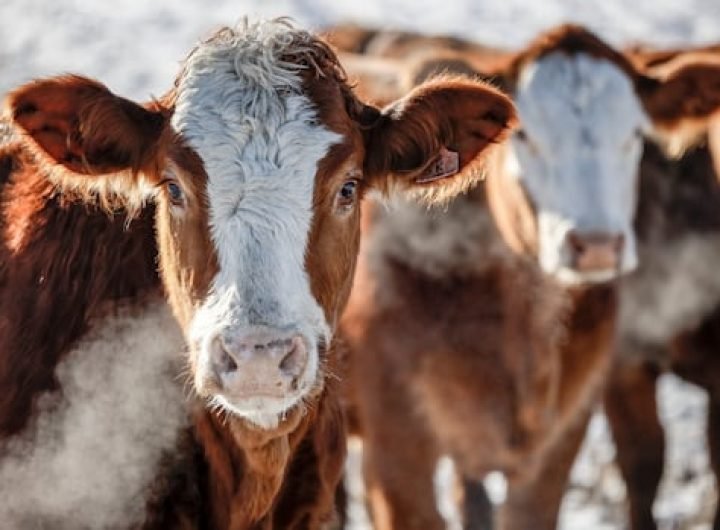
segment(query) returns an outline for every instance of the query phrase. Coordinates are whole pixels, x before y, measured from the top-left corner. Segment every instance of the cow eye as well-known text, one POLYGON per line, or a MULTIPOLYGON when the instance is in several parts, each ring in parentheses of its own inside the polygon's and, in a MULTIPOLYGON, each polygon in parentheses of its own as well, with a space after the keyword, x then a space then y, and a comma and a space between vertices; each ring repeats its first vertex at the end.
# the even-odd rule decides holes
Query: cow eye
POLYGON ((183 205, 183 193, 181 188, 177 182, 171 180, 166 183, 166 188, 170 201, 175 205, 183 205))
POLYGON ((356 179, 351 179, 344 182, 338 193, 337 200, 337 206, 339 210, 344 211, 349 210, 354 205, 356 201, 358 183, 356 179))

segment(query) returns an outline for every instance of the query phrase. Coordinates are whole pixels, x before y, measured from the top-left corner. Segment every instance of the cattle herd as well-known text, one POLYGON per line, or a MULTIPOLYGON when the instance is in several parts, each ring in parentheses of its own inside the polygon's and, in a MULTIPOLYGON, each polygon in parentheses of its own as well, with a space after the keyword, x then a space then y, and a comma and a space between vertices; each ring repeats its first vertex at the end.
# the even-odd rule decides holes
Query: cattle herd
POLYGON ((0 128, 0 527, 11 529, 178 529, 236 530, 337 529, 347 525, 343 467, 349 434, 362 438, 366 501, 376 530, 440 530, 446 523, 436 508, 434 476, 438 459, 445 454, 456 464, 456 499, 465 529, 549 530, 555 527, 568 476, 594 408, 604 403, 627 491, 627 522, 632 530, 656 529, 652 508, 663 468, 664 438, 654 398, 658 376, 668 370, 704 388, 709 396, 707 445, 714 474, 720 474, 720 116, 720 45, 691 49, 614 48, 586 29, 571 24, 551 29, 520 50, 503 50, 456 38, 338 26, 316 35, 281 19, 224 27, 191 50, 164 96, 139 103, 117 96, 99 82, 75 74, 35 80, 6 94, 0 128), (507 499, 496 511, 489 502, 482 479, 497 470, 507 478, 507 499))

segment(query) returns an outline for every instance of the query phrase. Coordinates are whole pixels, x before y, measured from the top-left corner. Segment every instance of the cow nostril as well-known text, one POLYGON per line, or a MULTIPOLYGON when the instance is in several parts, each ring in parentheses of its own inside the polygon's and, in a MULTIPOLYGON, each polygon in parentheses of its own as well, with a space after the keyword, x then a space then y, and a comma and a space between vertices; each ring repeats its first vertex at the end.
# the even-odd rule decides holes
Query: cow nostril
POLYGON ((586 247, 586 245, 582 238, 574 232, 567 233, 567 241, 572 251, 576 254, 582 254, 586 247))
POLYGON ((297 376, 301 372, 305 365, 307 358, 307 353, 306 348, 302 339, 298 337, 294 337, 289 347, 289 350, 283 357, 280 362, 278 367, 283 374, 293 377, 297 376))
POLYGON ((570 231, 566 237, 567 247, 570 253, 571 266, 580 271, 605 271, 619 268, 624 242, 624 234, 599 232, 582 232, 570 231))
POLYGON ((238 366, 234 358, 228 352, 220 338, 216 338, 214 341, 213 350, 213 365, 218 374, 227 373, 231 373, 237 370, 238 366))

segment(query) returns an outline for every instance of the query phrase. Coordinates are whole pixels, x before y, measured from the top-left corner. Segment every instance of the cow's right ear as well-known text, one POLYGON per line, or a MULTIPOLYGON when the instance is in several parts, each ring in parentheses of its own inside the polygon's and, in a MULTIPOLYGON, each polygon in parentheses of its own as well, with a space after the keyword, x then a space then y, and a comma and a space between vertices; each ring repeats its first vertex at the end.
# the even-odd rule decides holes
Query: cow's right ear
POLYGON ((115 95, 99 82, 79 76, 62 76, 32 82, 11 92, 5 103, 7 113, 21 135, 22 140, 33 150, 42 162, 75 177, 104 175, 125 172, 134 182, 139 173, 149 169, 156 161, 161 137, 168 121, 168 115, 160 108, 150 109, 115 95))
POLYGON ((689 54, 688 58, 668 63, 662 78, 641 75, 636 82, 637 90, 645 109, 656 127, 668 130, 679 127, 685 121, 706 121, 714 115, 720 114, 720 61, 715 56, 705 60, 693 60, 693 55, 689 54), (671 68, 674 63, 678 64, 676 68, 671 68))

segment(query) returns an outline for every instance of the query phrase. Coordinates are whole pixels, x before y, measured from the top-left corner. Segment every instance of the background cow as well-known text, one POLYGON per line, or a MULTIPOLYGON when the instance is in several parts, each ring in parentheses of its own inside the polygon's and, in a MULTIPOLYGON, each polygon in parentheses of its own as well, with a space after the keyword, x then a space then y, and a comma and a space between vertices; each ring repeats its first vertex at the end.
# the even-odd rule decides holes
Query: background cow
MULTIPOLYGON (((616 285, 606 284, 616 273, 633 271, 637 263, 633 226, 638 171, 645 135, 684 133, 687 122, 706 121, 720 106, 720 97, 711 87, 720 80, 719 66, 705 61, 682 65, 662 79, 646 77, 627 58, 581 28, 566 25, 544 35, 491 75, 513 91, 522 123, 503 162, 487 175, 486 194, 453 202, 446 217, 429 218, 406 206, 386 213, 375 213, 346 320, 352 352, 354 398, 365 443, 369 496, 379 528, 436 528, 443 524, 433 508, 431 478, 437 456, 448 452, 463 473, 477 478, 494 469, 505 471, 509 481, 508 500, 500 521, 503 528, 553 528, 566 477, 582 437, 593 399, 600 390, 612 349, 616 285), (518 254, 509 259, 487 217, 488 208, 506 244, 518 254), (399 233, 412 235, 399 243, 399 233)), ((434 64, 453 71, 447 54, 434 64)), ((429 71, 423 63, 417 71, 429 71)))

